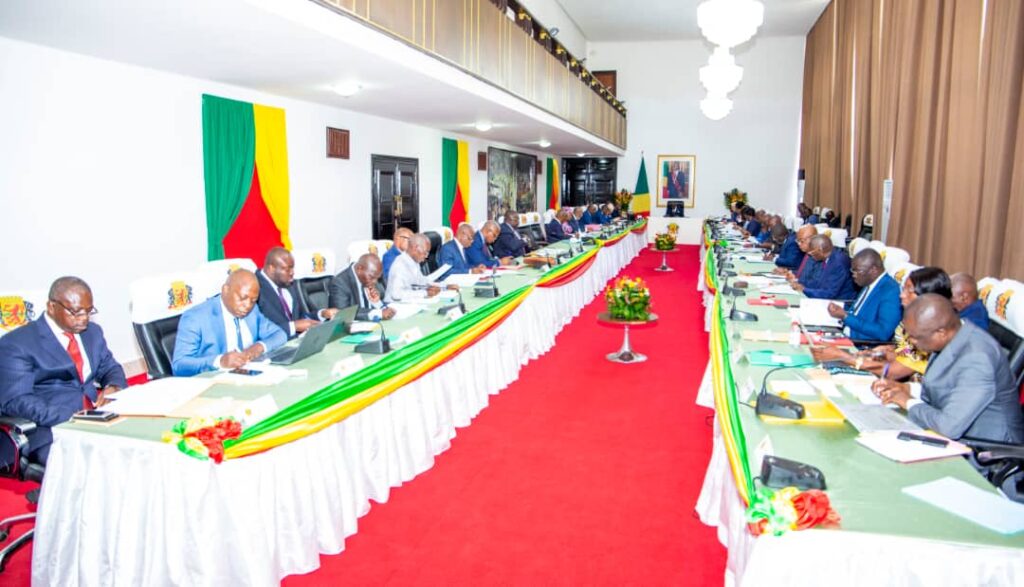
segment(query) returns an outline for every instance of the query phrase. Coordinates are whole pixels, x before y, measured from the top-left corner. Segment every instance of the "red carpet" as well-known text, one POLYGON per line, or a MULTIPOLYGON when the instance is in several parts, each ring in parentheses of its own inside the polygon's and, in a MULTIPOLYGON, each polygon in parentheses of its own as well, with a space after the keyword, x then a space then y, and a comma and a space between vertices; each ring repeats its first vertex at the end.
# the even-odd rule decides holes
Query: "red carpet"
MULTIPOLYGON (((695 284, 699 263, 697 247, 687 247, 670 259, 678 271, 666 274, 654 272, 662 256, 644 252, 622 274, 646 279, 652 292, 659 326, 633 332, 633 348, 650 356, 646 364, 618 365, 605 361, 604 355, 619 348, 621 332, 597 324, 595 316, 605 305, 599 296, 560 335, 551 352, 523 368, 519 380, 491 400, 491 404, 468 428, 460 429, 451 449, 439 457, 434 468, 392 492, 388 504, 375 504, 340 555, 321 557, 322 567, 312 574, 287 578, 288 586, 332 584, 457 585, 721 585, 724 577, 725 554, 712 529, 701 524, 693 512, 711 449, 710 412, 693 403, 707 360, 707 338, 703 331, 703 310, 695 284)), ((28 556, 23 552, 0 578, 0 584, 28 585, 28 556)), ((0 513, 10 513, 22 498, 0 488, 0 513)))

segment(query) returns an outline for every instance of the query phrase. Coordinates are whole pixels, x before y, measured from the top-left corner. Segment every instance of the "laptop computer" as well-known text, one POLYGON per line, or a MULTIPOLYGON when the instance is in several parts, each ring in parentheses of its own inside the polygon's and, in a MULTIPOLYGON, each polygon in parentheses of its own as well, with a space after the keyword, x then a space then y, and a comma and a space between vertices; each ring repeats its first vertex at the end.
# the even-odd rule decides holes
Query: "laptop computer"
POLYGON ((298 345, 285 345, 263 356, 273 364, 282 365, 291 365, 308 357, 321 352, 341 325, 341 322, 336 315, 332 320, 314 326, 308 330, 300 337, 298 345))

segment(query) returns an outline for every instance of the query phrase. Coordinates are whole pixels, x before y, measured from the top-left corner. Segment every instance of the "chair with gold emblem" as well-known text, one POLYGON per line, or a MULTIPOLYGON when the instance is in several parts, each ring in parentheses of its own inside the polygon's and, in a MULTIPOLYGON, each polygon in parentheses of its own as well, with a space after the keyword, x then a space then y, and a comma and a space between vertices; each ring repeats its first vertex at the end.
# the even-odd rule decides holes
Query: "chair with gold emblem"
POLYGON ((134 333, 147 365, 147 371, 151 379, 167 377, 172 375, 171 361, 174 349, 178 324, 181 314, 190 308, 201 303, 220 292, 220 286, 213 283, 212 272, 205 274, 198 271, 182 271, 137 279, 129 285, 130 312, 134 333))
POLYGON ((292 250, 292 254, 295 262, 295 270, 294 277, 309 303, 311 310, 315 313, 328 307, 329 299, 329 283, 338 270, 336 263, 336 257, 333 249, 326 247, 315 247, 292 250))

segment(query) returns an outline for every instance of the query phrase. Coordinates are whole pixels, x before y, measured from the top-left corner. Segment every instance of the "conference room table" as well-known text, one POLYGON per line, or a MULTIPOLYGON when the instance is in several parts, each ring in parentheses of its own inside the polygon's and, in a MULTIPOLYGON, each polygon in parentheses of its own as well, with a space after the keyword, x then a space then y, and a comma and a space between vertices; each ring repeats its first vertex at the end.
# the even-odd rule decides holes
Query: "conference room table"
MULTIPOLYGON (((466 344, 448 352, 443 361, 336 422, 270 449, 217 463, 188 456, 160 438, 181 419, 129 416, 110 426, 70 422, 56 427, 40 500, 32 565, 34 585, 274 585, 287 575, 310 572, 319 566, 319 555, 342 552, 346 538, 357 531, 358 518, 368 512, 372 502, 386 503, 389 491, 432 467, 435 457, 449 448, 458 428, 468 426, 490 399, 517 378, 521 366, 552 348, 556 334, 605 288, 605 284, 646 247, 646 224, 642 221, 588 247, 562 264, 573 271, 526 268, 497 276, 499 298, 475 297, 468 288, 462 296, 468 313, 451 322, 431 305, 416 315, 386 323, 389 336, 418 328, 425 338, 399 346, 387 355, 363 355, 367 369, 389 357, 416 352, 416 347, 474 318, 514 304, 514 309, 466 344)), ((334 341, 322 352, 292 366, 299 374, 269 388, 215 384, 202 395, 209 398, 253 399, 270 393, 282 414, 338 381, 331 368, 354 353, 352 345, 334 341)), ((567 242, 546 247, 567 250, 567 242)))
MULTIPOLYGON (((736 385, 718 390, 711 403, 716 411, 713 451, 696 508, 703 523, 716 527, 720 541, 728 548, 727 585, 1024 585, 1024 535, 1004 536, 902 493, 902 488, 951 476, 991 493, 996 490, 962 457, 901 465, 856 443, 857 431, 845 421, 837 424, 768 423, 758 418, 750 404, 770 367, 752 366, 744 354, 765 349, 781 354, 810 351, 806 345, 796 351, 786 342, 753 342, 741 333, 750 330, 789 334, 792 322, 788 309, 749 304, 747 298, 760 296, 752 284, 745 295, 736 296, 735 308, 757 315, 757 323, 729 320, 734 297, 707 296, 713 310, 709 318, 724 329, 724 347, 709 360, 730 369, 736 385), (743 481, 734 476, 722 427, 723 416, 739 420, 751 475, 759 476, 763 454, 772 454, 818 467, 826 478, 828 498, 842 520, 839 529, 813 529, 754 537, 747 528, 746 505, 737 488, 743 481)), ((773 266, 729 258, 737 278, 771 270, 773 266)), ((711 280, 717 276, 716 256, 703 252, 711 280)), ((697 403, 708 404, 713 383, 706 378, 697 403)), ((837 405, 859 401, 838 385, 842 397, 833 400, 837 405)), ((769 380, 794 380, 793 371, 781 370, 769 380)), ((777 295, 791 303, 799 303, 803 295, 777 295)), ((792 396, 801 402, 817 398, 792 396)), ((738 243, 728 243, 729 249, 738 250, 738 243)), ((712 324, 712 338, 719 332, 712 324)))

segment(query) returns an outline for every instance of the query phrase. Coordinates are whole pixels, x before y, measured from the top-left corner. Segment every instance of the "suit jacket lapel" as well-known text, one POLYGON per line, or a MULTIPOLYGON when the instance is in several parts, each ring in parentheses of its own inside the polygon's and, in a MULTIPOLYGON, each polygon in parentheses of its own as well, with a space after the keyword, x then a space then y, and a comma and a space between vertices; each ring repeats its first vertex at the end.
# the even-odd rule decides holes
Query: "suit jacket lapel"
POLYGON ((221 306, 221 296, 218 295, 210 300, 213 306, 212 311, 213 330, 218 344, 218 348, 222 354, 227 349, 226 340, 227 334, 225 331, 224 318, 221 306))
MULTIPOLYGON (((70 371, 74 371, 77 379, 77 372, 73 362, 65 347, 54 335, 44 317, 39 317, 34 324, 40 339, 40 346, 56 361, 60 363, 70 371)), ((90 362, 92 358, 90 354, 90 362)))

